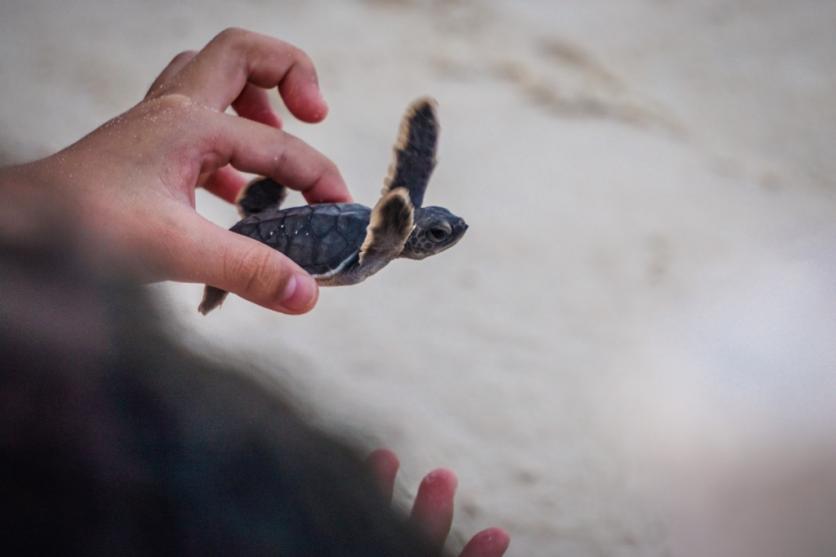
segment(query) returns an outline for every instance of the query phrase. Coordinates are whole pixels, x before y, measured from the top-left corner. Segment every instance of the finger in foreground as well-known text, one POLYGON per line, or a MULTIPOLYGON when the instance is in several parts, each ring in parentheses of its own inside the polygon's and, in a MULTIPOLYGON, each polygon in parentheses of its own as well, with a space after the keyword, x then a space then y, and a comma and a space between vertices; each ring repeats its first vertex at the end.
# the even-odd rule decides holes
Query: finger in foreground
POLYGON ((248 82, 261 88, 270 89, 277 86, 286 105, 293 115, 306 122, 319 122, 327 115, 327 105, 321 95, 314 66, 308 55, 296 47, 272 37, 240 29, 230 28, 220 33, 209 42, 180 74, 177 82, 167 92, 184 94, 199 104, 221 111, 226 109, 242 92, 248 82))
POLYGON ((396 477, 400 463, 395 453, 387 449, 377 449, 369 455, 366 462, 370 468, 382 494, 387 501, 391 501, 396 477))
POLYGON ((190 210, 182 212, 178 226, 181 232, 168 252, 166 264, 170 278, 187 282, 204 283, 236 294, 263 307, 289 314, 305 313, 315 305, 318 295, 318 288, 314 279, 291 260, 279 252, 257 241, 223 229, 190 210))
POLYGON ((455 492, 458 482, 454 473, 447 469, 437 469, 425 476, 419 488, 411 514, 410 521, 417 529, 425 535, 430 544, 440 549, 444 544, 452 524, 455 492))
POLYGON ((489 528, 478 533, 466 544, 459 557, 501 557, 507 550, 510 544, 510 536, 503 530, 499 528, 489 528))
POLYGON ((336 165, 321 153, 294 136, 278 129, 242 118, 221 113, 211 113, 212 125, 205 136, 208 143, 203 147, 206 153, 203 171, 212 171, 228 163, 239 170, 271 177, 286 186, 301 191, 309 203, 338 202, 350 202, 351 198, 346 185, 336 165))

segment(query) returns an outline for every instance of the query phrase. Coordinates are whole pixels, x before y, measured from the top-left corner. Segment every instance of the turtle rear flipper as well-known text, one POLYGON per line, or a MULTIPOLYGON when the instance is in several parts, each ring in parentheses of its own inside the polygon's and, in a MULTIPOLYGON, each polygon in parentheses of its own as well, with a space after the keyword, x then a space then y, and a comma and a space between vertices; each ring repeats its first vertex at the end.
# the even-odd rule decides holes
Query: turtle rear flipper
POLYGON ((371 274, 399 255, 414 226, 414 210, 407 191, 403 188, 396 188, 381 197, 379 201, 372 211, 364 240, 359 253, 359 266, 367 271, 363 275, 371 274))
POLYGON ((204 296, 197 310, 202 314, 205 315, 214 309, 221 306, 229 292, 212 286, 206 285, 204 291, 204 296))
POLYGON ((429 98, 421 98, 411 104, 401 122, 399 137, 394 149, 394 155, 383 190, 384 194, 397 188, 404 188, 408 191, 412 205, 417 208, 422 206, 424 194, 436 162, 435 154, 440 129, 436 113, 436 100, 429 98))
POLYGON ((286 187, 282 185, 270 178, 256 178, 241 190, 236 201, 240 215, 244 217, 262 212, 268 209, 278 209, 286 197, 287 193, 286 187))

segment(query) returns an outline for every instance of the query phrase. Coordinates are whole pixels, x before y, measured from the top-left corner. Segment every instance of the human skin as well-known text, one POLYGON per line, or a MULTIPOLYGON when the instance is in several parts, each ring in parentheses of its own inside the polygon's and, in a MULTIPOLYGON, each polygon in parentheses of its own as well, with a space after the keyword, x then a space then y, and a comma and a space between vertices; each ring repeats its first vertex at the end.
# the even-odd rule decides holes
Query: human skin
MULTIPOLYGON (((268 90, 277 88, 285 105, 296 118, 313 124, 324 119, 329 109, 321 95, 313 62, 304 52, 280 40, 239 29, 227 29, 216 36, 200 51, 179 53, 159 75, 142 101, 64 150, 39 161, 0 170, 0 186, 8 192, 34 192, 39 199, 63 204, 89 232, 96 248, 132 265, 145 279, 205 283, 227 290, 269 309, 291 314, 306 313, 316 304, 318 289, 315 280, 282 253, 211 223, 195 211, 195 188, 200 186, 232 203, 247 180, 238 171, 268 176, 302 193, 308 202, 351 202, 350 192, 333 162, 298 138, 281 130, 281 121, 269 104, 268 90), (223 113, 230 105, 238 116, 223 113)), ((419 489, 410 519, 440 549, 451 527, 457 478, 451 471, 439 468, 426 476, 419 489)), ((506 532, 492 527, 475 535, 464 548, 460 557, 497 557, 503 555, 510 541, 506 532)), ((379 449, 368 458, 383 490, 391 496, 399 464, 393 452, 379 449)))
MULTIPOLYGON (((410 522, 436 547, 441 550, 450 531, 453 517, 455 492, 459 481, 453 471, 443 468, 439 468, 424 476, 417 493, 410 515, 410 522)), ((493 527, 478 532, 465 545, 458 557, 502 557, 510 544, 510 537, 503 529, 493 527)), ((391 499, 397 473, 400 465, 396 454, 387 449, 378 449, 369 456, 367 461, 379 483, 380 488, 386 498, 391 499)))
POLYGON ((200 186, 231 202, 246 182, 238 171, 265 175, 303 193, 308 202, 348 202, 352 198, 335 164, 301 140, 281 130, 280 121, 268 103, 268 89, 277 88, 290 112, 301 121, 315 123, 325 118, 328 108, 320 93, 315 68, 306 53, 278 39, 232 28, 214 37, 199 53, 182 52, 164 69, 142 101, 59 153, 29 164, 3 170, 0 182, 41 192, 47 198, 68 204, 104 249, 131 259, 147 279, 205 283, 227 290, 270 309, 293 314, 308 312, 316 303, 318 292, 314 279, 284 255, 253 240, 227 231, 195 212, 195 188, 200 186), (223 113, 231 105, 239 116, 223 113))

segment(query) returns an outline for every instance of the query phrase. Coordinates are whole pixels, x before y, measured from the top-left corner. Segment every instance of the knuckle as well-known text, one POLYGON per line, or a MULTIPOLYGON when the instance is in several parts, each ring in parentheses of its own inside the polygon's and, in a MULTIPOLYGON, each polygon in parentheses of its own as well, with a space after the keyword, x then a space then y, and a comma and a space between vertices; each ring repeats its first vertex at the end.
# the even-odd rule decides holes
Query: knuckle
POLYGON ((181 122, 190 117, 196 107, 190 97, 180 93, 162 92, 161 94, 148 96, 130 111, 133 115, 158 123, 153 129, 156 135, 163 134, 167 131, 175 131, 182 136, 182 129, 172 129, 171 123, 181 122))
POLYGON ((225 47, 236 45, 244 42, 250 33, 242 28, 236 27, 228 27, 216 35, 212 42, 225 47))
POLYGON ((281 47, 297 64, 300 63, 304 64, 310 61, 310 59, 304 51, 298 47, 290 43, 284 41, 280 41, 279 43, 281 47))
POLYGON ((179 53, 173 57, 166 67, 152 84, 147 93, 146 98, 151 98, 158 97, 166 93, 166 90, 170 88, 174 77, 197 53, 192 50, 187 50, 179 53))
POLYGON ((337 179, 341 179, 341 174, 336 164, 331 160, 323 155, 321 155, 319 163, 319 167, 310 185, 311 188, 324 181, 337 179))
POLYGON ((317 76, 314 61, 305 51, 295 46, 288 43, 283 43, 284 46, 293 62, 293 67, 302 73, 311 75, 314 79, 318 79, 317 76))
POLYGON ((170 64, 177 64, 185 62, 189 60, 195 56, 197 52, 193 50, 184 50, 173 57, 170 64))
POLYGON ((298 48, 293 47, 293 52, 298 64, 302 65, 305 69, 311 72, 315 72, 315 65, 312 58, 304 51, 298 48))
POLYGON ((164 92, 158 96, 146 99, 142 104, 142 112, 153 121, 157 121, 162 124, 166 124, 185 120, 195 110, 195 106, 191 98, 183 94, 177 93, 164 92))
POLYGON ((187 95, 176 93, 166 93, 157 98, 154 103, 157 110, 161 112, 171 112, 180 113, 191 109, 193 104, 192 100, 187 95))
POLYGON ((333 176, 340 176, 340 172, 336 163, 327 157, 323 157, 322 175, 330 177, 333 176))

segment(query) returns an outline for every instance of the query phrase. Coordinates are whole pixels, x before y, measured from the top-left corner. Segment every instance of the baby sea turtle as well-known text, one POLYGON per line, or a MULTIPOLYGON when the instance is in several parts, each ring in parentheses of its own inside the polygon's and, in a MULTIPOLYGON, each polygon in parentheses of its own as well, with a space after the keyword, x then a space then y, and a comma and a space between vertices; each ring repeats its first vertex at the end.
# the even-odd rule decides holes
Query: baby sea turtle
MULTIPOLYGON (((435 155, 439 131, 435 100, 423 98, 412 103, 403 118, 391 165, 379 200, 373 209, 356 203, 322 203, 284 209, 278 208, 286 194, 285 187, 268 178, 257 179, 249 184, 236 202, 243 218, 230 230, 262 242, 288 256, 313 276, 321 286, 355 285, 380 270, 393 259, 399 257, 419 260, 441 252, 457 243, 468 229, 464 220, 442 207, 422 207, 423 197, 436 162, 435 155)), ((222 304, 227 292, 207 284, 199 310, 203 315, 222 304)))

